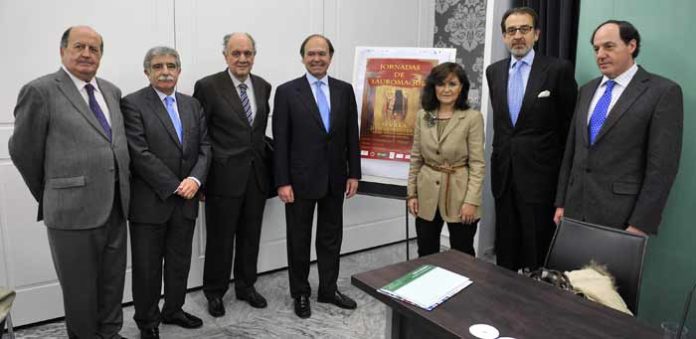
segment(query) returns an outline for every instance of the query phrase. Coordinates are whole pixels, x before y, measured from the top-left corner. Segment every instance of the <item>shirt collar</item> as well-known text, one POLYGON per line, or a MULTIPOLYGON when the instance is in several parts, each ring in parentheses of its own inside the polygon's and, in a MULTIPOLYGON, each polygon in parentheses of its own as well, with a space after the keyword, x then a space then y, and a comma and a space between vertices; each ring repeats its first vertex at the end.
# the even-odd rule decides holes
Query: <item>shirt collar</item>
POLYGON ((156 92, 160 99, 160 101, 164 102, 165 98, 169 96, 173 98, 173 102, 176 103, 176 88, 175 91, 170 95, 168 95, 158 90, 154 87, 152 87, 155 92, 156 92))
POLYGON ((604 75, 600 83, 600 87, 604 86, 608 80, 612 80, 616 82, 616 84, 620 85, 621 87, 626 88, 638 70, 638 65, 634 61, 634 63, 631 67, 621 74, 613 79, 611 79, 604 75))
POLYGON ((229 69, 228 68, 228 73, 233 82, 235 88, 238 88, 240 84, 244 83, 247 87, 248 88, 252 88, 251 75, 248 75, 246 79, 243 82, 239 80, 236 76, 233 75, 229 69))
POLYGON ((78 90, 82 90, 85 86, 88 83, 92 85, 96 92, 100 92, 99 88, 97 85, 96 77, 94 77, 88 82, 86 82, 72 74, 64 65, 61 65, 62 69, 67 73, 77 88, 78 90))
POLYGON ((316 78, 316 77, 309 73, 306 73, 306 77, 311 86, 312 85, 313 85, 317 82, 315 81, 320 81, 325 85, 328 87, 329 83, 328 82, 328 75, 326 75, 321 79, 316 78))
POLYGON ((510 64, 509 68, 512 69, 514 65, 516 65, 518 62, 523 61, 529 66, 531 66, 533 62, 535 56, 535 52, 534 49, 530 49, 530 51, 524 56, 520 59, 519 60, 514 57, 511 57, 510 64))

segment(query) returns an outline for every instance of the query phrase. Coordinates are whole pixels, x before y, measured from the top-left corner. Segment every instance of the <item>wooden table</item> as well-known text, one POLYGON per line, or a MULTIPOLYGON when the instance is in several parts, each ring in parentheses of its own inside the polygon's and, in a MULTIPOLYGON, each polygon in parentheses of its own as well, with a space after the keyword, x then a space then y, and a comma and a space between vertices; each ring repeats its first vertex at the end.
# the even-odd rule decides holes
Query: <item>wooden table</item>
POLYGON ((501 337, 528 338, 661 338, 662 332, 658 329, 645 324, 630 316, 543 283, 538 282, 457 251, 451 250, 433 255, 384 267, 352 276, 352 284, 389 306, 391 318, 387 328, 389 338, 474 338, 469 332, 469 327, 474 324, 488 324, 498 329, 501 337), (431 311, 424 310, 379 293, 377 289, 424 264, 432 264, 466 276, 473 281, 471 285, 431 311))

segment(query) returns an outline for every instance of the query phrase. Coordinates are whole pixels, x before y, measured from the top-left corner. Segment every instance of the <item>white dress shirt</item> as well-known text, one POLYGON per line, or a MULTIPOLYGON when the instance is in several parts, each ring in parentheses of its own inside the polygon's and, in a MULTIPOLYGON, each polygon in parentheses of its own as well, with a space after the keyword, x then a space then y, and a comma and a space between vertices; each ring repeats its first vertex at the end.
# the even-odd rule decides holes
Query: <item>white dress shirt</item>
POLYGON ((587 120, 588 126, 592 114, 599 100, 604 93, 606 86, 606 82, 610 80, 614 80, 615 84, 612 90, 611 100, 606 113, 608 115, 611 110, 622 94, 638 70, 638 66, 634 63, 628 70, 613 79, 609 79, 607 76, 603 76, 599 86, 597 88, 592 99, 587 116, 587 120))
POLYGON ((63 70, 67 73, 75 85, 84 100, 89 108, 89 95, 84 87, 89 83, 95 88, 94 92, 95 98, 101 109, 109 126, 111 126, 110 112, 100 89, 98 85, 95 76, 88 82, 83 81, 75 76, 64 66, 62 66, 63 70))

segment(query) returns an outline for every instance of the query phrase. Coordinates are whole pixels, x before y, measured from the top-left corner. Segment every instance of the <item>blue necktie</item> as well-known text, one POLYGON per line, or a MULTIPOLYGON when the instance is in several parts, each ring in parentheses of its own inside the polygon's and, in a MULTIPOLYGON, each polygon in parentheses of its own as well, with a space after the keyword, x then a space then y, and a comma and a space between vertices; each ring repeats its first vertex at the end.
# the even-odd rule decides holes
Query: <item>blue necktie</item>
POLYGON ((246 91, 247 89, 247 85, 243 83, 242 83, 238 86, 240 90, 240 99, 248 121, 251 126, 253 122, 253 116, 251 107, 249 99, 246 91))
POLYGON ((84 87, 88 94, 89 100, 89 105, 91 110, 95 116, 102 127, 107 136, 110 142, 112 139, 112 133, 110 125, 106 119, 105 115, 96 100, 94 93, 95 88, 91 84, 87 83, 84 87))
POLYGON ((612 94, 612 90, 616 82, 612 80, 608 80, 606 83, 606 87, 605 91, 598 101, 594 109, 589 122, 588 127, 588 132, 590 140, 590 145, 594 144, 596 136, 597 136, 603 124, 606 119, 607 113, 611 100, 612 94))
POLYGON ((165 102, 166 109, 169 115, 177 134, 180 143, 182 143, 182 124, 179 116, 174 108, 174 99, 170 96, 166 96, 164 100, 165 102))
POLYGON ((322 88, 323 83, 320 81, 315 81, 316 93, 316 99, 317 105, 321 114, 321 117, 327 132, 329 131, 329 117, 330 111, 329 107, 328 102, 322 88))
POLYGON ((521 60, 516 62, 513 66, 513 71, 511 76, 508 82, 508 100, 509 112, 513 127, 515 125, 518 118, 522 103, 524 95, 524 86, 522 74, 521 70, 523 65, 524 65, 524 61, 521 60))

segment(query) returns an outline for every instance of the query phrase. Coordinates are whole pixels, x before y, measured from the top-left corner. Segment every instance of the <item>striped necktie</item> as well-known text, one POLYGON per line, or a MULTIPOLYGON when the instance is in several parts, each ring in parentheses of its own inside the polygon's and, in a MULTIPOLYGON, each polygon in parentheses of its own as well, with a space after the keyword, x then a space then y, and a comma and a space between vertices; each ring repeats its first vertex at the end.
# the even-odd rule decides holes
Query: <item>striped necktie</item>
POLYGON ((238 86, 240 90, 240 97, 245 114, 250 125, 252 125, 254 117, 253 116, 251 107, 249 99, 246 90, 247 92, 247 85, 243 83, 242 83, 238 86))

